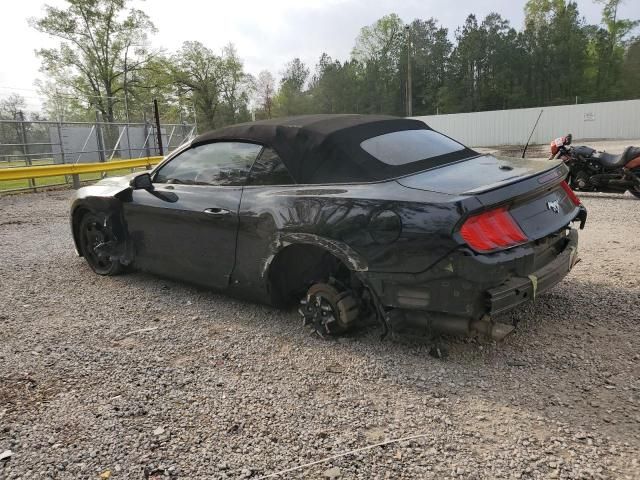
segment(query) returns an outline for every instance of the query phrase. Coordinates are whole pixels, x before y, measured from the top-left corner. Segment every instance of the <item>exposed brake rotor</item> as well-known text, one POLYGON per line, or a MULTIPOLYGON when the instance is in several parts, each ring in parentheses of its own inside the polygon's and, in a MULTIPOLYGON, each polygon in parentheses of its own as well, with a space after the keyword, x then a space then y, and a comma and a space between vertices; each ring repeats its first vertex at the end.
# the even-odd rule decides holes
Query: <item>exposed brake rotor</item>
POLYGON ((299 313, 301 314, 303 326, 311 326, 317 334, 323 338, 332 334, 331 325, 336 322, 336 315, 328 301, 324 298, 318 295, 306 295, 308 296, 300 301, 299 313))
POLYGON ((323 338, 344 333, 358 316, 359 312, 358 303, 349 291, 340 292, 332 285, 320 283, 312 286, 300 303, 298 311, 302 318, 303 325, 312 328, 315 333, 323 338))

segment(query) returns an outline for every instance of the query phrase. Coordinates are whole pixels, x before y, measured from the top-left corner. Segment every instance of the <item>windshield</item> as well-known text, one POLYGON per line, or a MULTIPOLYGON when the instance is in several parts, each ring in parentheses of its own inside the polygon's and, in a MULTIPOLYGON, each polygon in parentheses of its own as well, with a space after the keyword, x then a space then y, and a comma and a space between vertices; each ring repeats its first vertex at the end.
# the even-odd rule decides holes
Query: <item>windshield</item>
POLYGON ((416 130, 403 130, 380 135, 361 142, 360 147, 374 157, 388 165, 399 166, 448 154, 461 151, 465 149, 463 145, 433 130, 418 129, 416 130))

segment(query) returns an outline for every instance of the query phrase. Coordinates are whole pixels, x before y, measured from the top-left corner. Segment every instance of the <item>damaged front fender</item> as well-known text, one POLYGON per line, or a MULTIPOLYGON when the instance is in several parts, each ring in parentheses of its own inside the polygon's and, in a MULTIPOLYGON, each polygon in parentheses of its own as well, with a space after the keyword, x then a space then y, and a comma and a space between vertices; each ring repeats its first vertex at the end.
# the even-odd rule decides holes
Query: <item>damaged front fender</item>
POLYGON ((97 185, 84 189, 80 189, 72 203, 70 220, 75 249, 78 256, 82 256, 82 250, 80 246, 80 234, 79 229, 82 218, 86 213, 104 215, 105 228, 108 228, 115 240, 99 245, 99 253, 128 266, 133 260, 133 246, 129 240, 121 201, 118 197, 119 194, 125 194, 131 190, 112 185, 97 185), (117 190, 114 194, 114 186, 117 190))

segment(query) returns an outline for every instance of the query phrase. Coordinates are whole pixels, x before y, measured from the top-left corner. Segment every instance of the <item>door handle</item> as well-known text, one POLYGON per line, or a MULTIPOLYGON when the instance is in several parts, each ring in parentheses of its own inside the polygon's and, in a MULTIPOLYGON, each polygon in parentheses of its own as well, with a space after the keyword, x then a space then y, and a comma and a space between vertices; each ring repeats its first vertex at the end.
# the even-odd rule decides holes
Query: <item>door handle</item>
POLYGON ((207 208, 202 212, 206 214, 215 217, 220 217, 228 215, 231 213, 230 210, 215 207, 213 208, 207 208))

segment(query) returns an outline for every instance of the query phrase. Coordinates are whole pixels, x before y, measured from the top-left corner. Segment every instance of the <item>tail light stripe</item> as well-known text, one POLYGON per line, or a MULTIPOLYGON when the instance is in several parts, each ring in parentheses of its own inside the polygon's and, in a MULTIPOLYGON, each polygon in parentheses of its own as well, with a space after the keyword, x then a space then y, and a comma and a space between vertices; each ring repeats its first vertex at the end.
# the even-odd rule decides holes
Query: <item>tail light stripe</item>
POLYGON ((496 223, 498 223, 500 230, 508 237, 511 242, 515 243, 519 243, 527 239, 526 237, 519 227, 516 230, 512 227, 517 226, 513 220, 509 221, 510 216, 505 207, 504 211, 505 215, 501 215, 496 217, 496 223))
POLYGON ((573 203, 575 206, 579 206, 581 203, 580 199, 579 199, 575 193, 567 183, 567 182, 562 180, 561 185, 567 195, 573 203))
POLYGON ((472 218, 469 222, 464 225, 461 233, 466 242, 470 244, 473 243, 477 249, 487 251, 496 249, 499 246, 490 241, 485 234, 478 221, 472 218))
POLYGON ((501 207, 468 218, 461 227, 460 234, 468 245, 476 251, 482 253, 508 248, 522 243, 528 240, 526 236, 518 225, 508 211, 507 207, 501 207))
POLYGON ((479 219, 478 222, 485 236, 494 244, 498 247, 503 241, 503 229, 501 225, 499 211, 497 210, 487 212, 485 222, 479 219))

